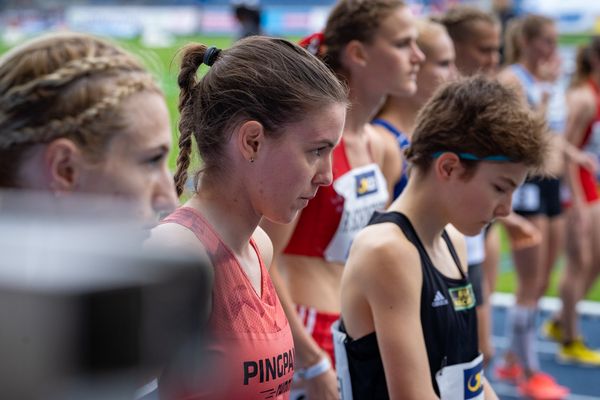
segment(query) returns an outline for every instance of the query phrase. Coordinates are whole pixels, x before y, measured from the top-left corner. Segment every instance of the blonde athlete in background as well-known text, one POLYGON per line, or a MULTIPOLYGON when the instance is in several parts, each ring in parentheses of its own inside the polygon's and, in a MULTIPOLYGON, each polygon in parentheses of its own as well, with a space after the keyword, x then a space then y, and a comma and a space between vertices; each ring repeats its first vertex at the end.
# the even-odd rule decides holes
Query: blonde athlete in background
POLYGON ((152 76, 135 57, 113 44, 89 35, 77 33, 46 34, 14 48, 0 58, 0 182, 0 188, 12 188, 49 191, 58 196, 67 196, 73 192, 96 194, 125 199, 133 205, 135 214, 149 229, 157 223, 159 214, 171 211, 176 205, 174 186, 167 165, 167 158, 172 143, 168 112, 163 94, 152 76))
MULTIPOLYGON (((591 366, 600 366, 600 352, 589 349, 578 332, 576 308, 577 302, 582 299, 596 281, 600 270, 600 207, 597 179, 591 171, 573 163, 567 163, 566 175, 570 193, 567 211, 566 238, 567 262, 560 283, 560 296, 563 304, 561 314, 544 324, 543 330, 546 335, 560 343, 558 357, 561 362, 569 362, 591 366)), ((568 116, 565 133, 567 141, 582 149, 599 143, 600 136, 600 36, 592 37, 591 43, 580 48, 577 56, 576 71, 567 94, 568 116)))
POLYGON ((342 281, 342 320, 336 332, 336 359, 343 393, 351 392, 355 399, 484 399, 497 398, 483 375, 483 358, 478 347, 474 293, 465 271, 465 246, 462 234, 475 235, 496 217, 509 215, 513 191, 521 184, 530 170, 541 167, 546 148, 543 122, 524 107, 515 93, 495 81, 479 76, 443 85, 424 106, 418 117, 410 146, 406 154, 411 167, 408 185, 385 213, 377 213, 354 240, 342 281))
POLYGON ((210 339, 207 345, 212 358, 209 370, 200 371, 192 382, 178 382, 176 376, 160 389, 166 399, 287 399, 296 362, 291 330, 267 269, 272 260, 272 243, 258 224, 263 218, 280 223, 290 223, 321 187, 332 183, 331 155, 341 136, 347 105, 346 91, 332 72, 317 59, 299 46, 282 39, 253 36, 239 41, 225 51, 195 43, 185 48, 178 80, 180 90, 179 154, 175 178, 178 195, 183 190, 192 151, 198 151, 203 163, 201 172, 197 175, 195 193, 185 204, 170 215, 154 230, 152 239, 158 244, 208 257, 215 274, 209 327, 210 339), (199 81, 196 74, 202 63, 211 67, 199 81), (192 149, 192 137, 198 146, 192 149))
MULTIPOLYGON (((405 150, 409 145, 418 112, 440 84, 456 77, 455 56, 453 44, 443 25, 429 20, 424 19, 417 22, 418 37, 417 44, 425 56, 417 74, 417 91, 411 95, 389 95, 372 123, 377 130, 383 135, 393 137, 401 150, 405 150)), ((397 198, 407 184, 408 176, 407 165, 404 163, 401 176, 394 186, 393 199, 397 198)))
MULTIPOLYGON (((396 145, 382 140, 369 123, 387 94, 410 94, 416 91, 416 73, 423 56, 416 44, 417 33, 412 12, 401 0, 341 0, 333 7, 322 36, 314 35, 308 46, 323 56, 327 63, 348 84, 350 107, 345 122, 341 143, 333 152, 333 186, 321 189, 293 223, 288 225, 262 224, 274 243, 274 263, 271 272, 291 325, 295 341, 298 370, 295 379, 298 385, 305 388, 308 399, 330 400, 338 398, 336 377, 331 365, 333 356, 331 325, 339 316, 340 307, 339 292, 341 277, 348 252, 355 233, 366 225, 373 212, 386 206, 390 200, 388 184, 396 181, 401 171, 401 159, 396 145), (386 147, 396 152, 395 162, 384 161, 386 147)), ((292 394, 292 398, 301 398, 305 394, 300 390, 292 394)))
POLYGON ((585 162, 586 156, 562 137, 565 111, 563 106, 549 114, 547 110, 556 96, 565 96, 557 86, 550 84, 558 79, 560 63, 557 51, 557 30, 553 20, 537 15, 528 15, 512 22, 507 30, 506 49, 506 59, 509 64, 499 75, 500 80, 518 92, 523 102, 535 112, 547 119, 552 139, 551 151, 545 163, 545 169, 551 177, 532 176, 515 192, 514 210, 535 224, 542 233, 542 240, 539 245, 522 249, 513 249, 513 257, 518 279, 516 294, 516 304, 510 312, 507 324, 511 346, 504 356, 505 365, 497 367, 498 378, 518 381, 520 394, 534 398, 564 398, 569 390, 557 384, 552 377, 540 371, 539 361, 535 348, 536 320, 538 301, 547 289, 550 272, 558 255, 564 248, 564 221, 561 214, 560 183, 559 177, 564 169, 564 155, 579 163, 585 162))

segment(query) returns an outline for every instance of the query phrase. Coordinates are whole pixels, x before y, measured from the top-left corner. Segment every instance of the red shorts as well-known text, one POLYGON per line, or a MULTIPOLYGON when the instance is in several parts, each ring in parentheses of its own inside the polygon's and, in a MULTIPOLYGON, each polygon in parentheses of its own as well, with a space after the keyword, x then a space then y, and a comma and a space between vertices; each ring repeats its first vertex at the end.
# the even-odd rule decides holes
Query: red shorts
POLYGON ((331 330, 331 327, 334 322, 340 318, 340 314, 334 313, 328 313, 317 311, 315 308, 301 305, 297 305, 296 308, 301 321, 311 335, 320 347, 329 354, 332 364, 335 368, 335 362, 333 338, 331 330))
MULTIPOLYGON (((579 168, 579 178, 580 182, 583 192, 586 204, 591 204, 596 202, 600 197, 598 190, 597 182, 595 178, 588 170, 584 168, 579 168)), ((571 199, 569 198, 562 204, 566 207, 569 207, 571 204, 571 199)))

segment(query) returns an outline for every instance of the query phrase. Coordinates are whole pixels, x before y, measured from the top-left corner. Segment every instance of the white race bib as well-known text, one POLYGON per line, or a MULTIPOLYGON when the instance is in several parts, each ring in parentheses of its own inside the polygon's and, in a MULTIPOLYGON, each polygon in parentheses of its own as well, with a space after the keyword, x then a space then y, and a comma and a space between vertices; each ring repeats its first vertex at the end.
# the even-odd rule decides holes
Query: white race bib
POLYGON ((340 320, 337 320, 332 324, 331 329, 333 336, 334 349, 336 366, 336 371, 338 382, 338 388, 341 400, 352 400, 352 386, 345 344, 348 335, 340 330, 340 320))
POLYGON ((436 380, 439 388, 441 400, 484 400, 484 392, 483 387, 484 383, 483 354, 481 354, 470 362, 462 363, 444 367, 436 373, 436 380))

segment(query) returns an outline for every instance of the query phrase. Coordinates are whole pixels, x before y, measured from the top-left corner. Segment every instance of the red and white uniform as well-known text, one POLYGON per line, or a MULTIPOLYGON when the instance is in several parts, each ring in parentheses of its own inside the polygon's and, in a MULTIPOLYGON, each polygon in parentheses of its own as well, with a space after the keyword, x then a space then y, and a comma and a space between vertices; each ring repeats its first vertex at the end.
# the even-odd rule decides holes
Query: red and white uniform
MULTIPOLYGON (((209 326, 211 337, 208 347, 209 352, 216 355, 217 362, 213 369, 215 376, 206 382, 207 393, 187 393, 179 399, 230 399, 283 400, 289 398, 289 391, 294 369, 294 346, 290 327, 271 280, 255 243, 251 238, 250 243, 256 252, 260 263, 261 275, 261 295, 257 293, 232 251, 226 246, 203 216, 193 208, 181 207, 165 219, 162 223, 177 223, 191 230, 206 249, 214 268, 214 281, 212 301, 212 311, 209 321, 209 326)), ((199 376, 200 383, 208 378, 199 376)))
POLYGON ((290 255, 298 255, 322 258, 329 262, 345 263, 352 242, 356 234, 366 226, 374 211, 384 209, 389 198, 385 179, 378 165, 374 163, 352 169, 348 161, 342 139, 339 145, 333 151, 333 185, 319 188, 316 196, 302 212, 294 232, 283 253, 290 255))
MULTIPOLYGON (((333 152, 333 185, 319 188, 316 196, 302 212, 288 245, 284 250, 284 254, 305 256, 321 258, 329 262, 345 263, 353 240, 356 234, 367 225, 374 211, 385 209, 389 196, 385 179, 378 165, 374 163, 351 169, 345 150, 343 139, 333 152)), ((333 340, 330 326, 339 318, 339 314, 325 313, 303 305, 298 305, 297 309, 300 317, 309 332, 322 349, 329 353, 331 360, 335 360, 333 352, 333 340)))

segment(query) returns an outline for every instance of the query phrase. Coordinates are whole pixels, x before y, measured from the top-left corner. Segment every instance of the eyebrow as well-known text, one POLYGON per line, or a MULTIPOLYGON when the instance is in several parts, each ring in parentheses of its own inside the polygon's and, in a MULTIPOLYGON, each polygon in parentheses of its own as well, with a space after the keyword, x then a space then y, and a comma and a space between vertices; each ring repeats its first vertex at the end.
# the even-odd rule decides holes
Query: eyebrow
POLYGON ((501 176, 500 179, 501 179, 510 185, 514 188, 518 187, 519 186, 516 182, 509 178, 504 176, 501 176))
POLYGON ((331 141, 326 139, 321 139, 323 140, 318 140, 313 142, 313 145, 324 145, 332 148, 336 146, 337 144, 331 141))

